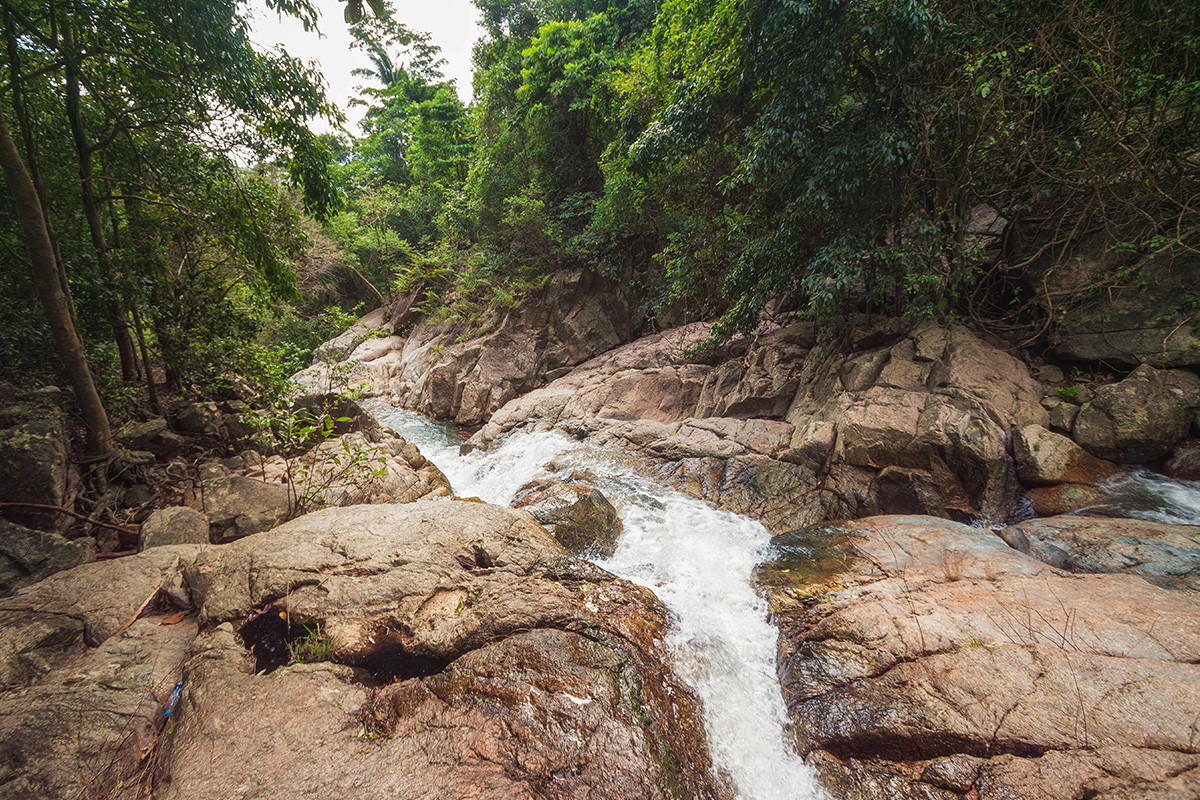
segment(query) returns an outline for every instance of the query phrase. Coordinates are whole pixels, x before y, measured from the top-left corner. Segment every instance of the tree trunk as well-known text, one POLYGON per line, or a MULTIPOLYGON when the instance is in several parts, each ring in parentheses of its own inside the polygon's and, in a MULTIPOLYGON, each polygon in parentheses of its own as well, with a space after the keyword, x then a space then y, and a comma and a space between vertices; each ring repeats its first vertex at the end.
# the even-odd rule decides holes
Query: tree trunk
POLYGON ((112 439, 109 421, 92 379, 81 342, 76 332, 65 294, 62 289, 41 203, 28 171, 12 138, 4 115, 0 113, 0 163, 13 198, 23 237, 29 252, 32 275, 64 367, 75 393, 87 431, 87 449, 90 454, 101 455, 112 450, 112 439))
POLYGON ((145 339, 144 327, 139 309, 135 304, 132 311, 135 329, 141 353, 151 407, 158 414, 162 414, 162 408, 159 398, 152 368, 145 339))
MULTIPOLYGON (((115 274, 96 195, 92 154, 93 148, 87 135, 82 112, 79 70, 74 61, 69 59, 66 66, 66 110, 76 149, 83 207, 94 247, 103 273, 113 285, 119 286, 119 276, 115 274)), ((122 304, 118 296, 110 302, 108 312, 119 354, 123 382, 134 382, 137 376, 136 359, 122 304)), ((75 41, 73 28, 63 24, 63 41, 74 49, 75 41)))
POLYGON ((74 323, 77 317, 58 240, 52 222, 49 198, 40 169, 39 153, 24 98, 24 88, 21 75, 20 56, 10 13, 6 8, 4 15, 5 36, 10 65, 11 82, 13 90, 12 99, 13 109, 20 128, 25 149, 25 162, 41 204, 43 216, 54 254, 59 281, 67 302, 68 309, 74 323))
POLYGON ((127 383, 132 383, 138 381, 140 377, 136 355, 125 312, 119 300, 115 300, 109 305, 110 319, 121 363, 122 380, 127 383))

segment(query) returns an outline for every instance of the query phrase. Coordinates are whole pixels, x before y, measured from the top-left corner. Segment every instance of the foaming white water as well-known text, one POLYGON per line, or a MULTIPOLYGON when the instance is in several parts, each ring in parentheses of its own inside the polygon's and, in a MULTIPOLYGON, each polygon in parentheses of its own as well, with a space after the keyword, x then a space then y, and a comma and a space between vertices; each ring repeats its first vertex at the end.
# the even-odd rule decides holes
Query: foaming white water
POLYGON ((1084 509, 1079 512, 1084 514, 1096 512, 1171 524, 1200 525, 1200 483, 1174 479, 1143 469, 1134 469, 1107 481, 1099 487, 1110 499, 1110 503, 1090 509, 1084 509))
POLYGON ((747 518, 717 510, 681 494, 631 482, 623 492, 606 485, 626 527, 614 556, 600 564, 620 576, 652 588, 676 617, 670 640, 680 675, 697 690, 703 702, 714 764, 730 776, 739 797, 748 800, 791 800, 823 797, 811 769, 804 765, 788 744, 785 732, 787 717, 781 691, 774 675, 777 632, 768 620, 766 603, 751 586, 751 576, 771 537, 762 525, 747 518))
POLYGON ((513 434, 493 450, 460 456, 452 431, 415 414, 373 404, 370 410, 383 422, 414 443, 447 475, 458 494, 506 504, 522 484, 543 473, 552 459, 565 466, 585 466, 620 513, 625 529, 614 555, 600 565, 629 580, 652 588, 673 614, 675 624, 669 640, 677 671, 701 696, 714 765, 731 780, 739 800, 818 800, 826 796, 812 772, 788 745, 786 708, 774 672, 777 631, 768 621, 766 603, 752 587, 752 573, 769 543, 769 534, 757 521, 714 509, 701 502, 627 474, 571 440, 555 434, 513 434))

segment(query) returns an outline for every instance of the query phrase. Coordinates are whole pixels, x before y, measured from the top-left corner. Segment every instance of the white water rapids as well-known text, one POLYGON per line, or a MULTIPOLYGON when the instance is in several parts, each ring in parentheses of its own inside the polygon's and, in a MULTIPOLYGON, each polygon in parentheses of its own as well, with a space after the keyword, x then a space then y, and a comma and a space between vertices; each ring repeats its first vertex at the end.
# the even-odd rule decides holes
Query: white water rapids
POLYGON ((1130 517, 1161 523, 1181 525, 1200 525, 1200 482, 1173 479, 1142 468, 1136 468, 1127 471, 1098 486, 1111 499, 1108 504, 1080 510, 1076 513, 1084 515, 1095 514, 1130 517))
POLYGON ((672 613, 674 623, 670 643, 677 673, 695 689, 703 702, 706 728, 715 768, 729 779, 739 800, 821 800, 826 797, 815 776, 792 750, 786 733, 787 715, 774 670, 777 632, 768 620, 766 604, 752 586, 752 573, 769 544, 769 534, 757 521, 714 509, 701 502, 623 472, 598 453, 558 434, 511 434, 498 448, 460 456, 458 438, 450 428, 375 400, 365 404, 378 419, 413 443, 447 475, 456 493, 507 506, 520 486, 547 471, 547 465, 585 469, 618 510, 625 528, 614 556, 597 563, 619 576, 653 589, 672 613))

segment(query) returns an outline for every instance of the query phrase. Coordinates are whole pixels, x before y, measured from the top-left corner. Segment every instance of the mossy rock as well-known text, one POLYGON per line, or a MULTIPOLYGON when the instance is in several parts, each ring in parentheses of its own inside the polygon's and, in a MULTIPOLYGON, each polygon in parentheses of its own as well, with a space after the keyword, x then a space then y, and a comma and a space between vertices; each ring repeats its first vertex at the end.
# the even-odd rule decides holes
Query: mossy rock
POLYGON ((582 483, 564 483, 553 481, 534 481, 519 489, 512 506, 526 511, 551 532, 565 548, 573 554, 582 556, 609 557, 615 550, 623 525, 610 501, 595 487, 582 483))

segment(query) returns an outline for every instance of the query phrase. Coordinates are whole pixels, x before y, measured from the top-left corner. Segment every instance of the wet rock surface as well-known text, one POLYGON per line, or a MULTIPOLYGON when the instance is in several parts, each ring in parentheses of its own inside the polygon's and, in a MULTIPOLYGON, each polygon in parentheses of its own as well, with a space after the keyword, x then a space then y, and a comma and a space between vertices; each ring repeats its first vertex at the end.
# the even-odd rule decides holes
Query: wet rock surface
POLYGON ((1017 550, 1052 566, 1076 573, 1124 573, 1138 575, 1162 587, 1200 592, 1200 527, 1164 524, 1134 519, 1089 518, 1082 516, 1066 516, 1024 521, 1001 530, 997 534, 1017 550))
POLYGON ((615 551, 623 526, 615 508, 597 488, 583 483, 568 483, 553 481, 534 481, 519 489, 511 506, 529 513, 541 524, 546 527, 565 548, 574 555, 608 557, 615 551))
POLYGON ((843 550, 855 565, 835 579, 792 593, 791 608, 781 611, 780 675, 800 746, 837 797, 1185 797, 1200 783, 1200 750, 1194 710, 1200 702, 1199 602, 1192 593, 1166 590, 1131 575, 1073 575, 1024 556, 989 532, 926 517, 876 517, 842 524, 849 535, 843 550))
POLYGON ((697 323, 642 339, 595 358, 545 386, 512 401, 496 412, 471 442, 481 446, 518 427, 556 428, 601 445, 618 447, 638 455, 646 474, 725 508, 757 517, 777 533, 827 519, 895 511, 919 511, 943 516, 1006 519, 1018 495, 1014 461, 1009 451, 1011 432, 1018 427, 1049 424, 1048 412, 1041 406, 1042 390, 1023 363, 960 327, 924 325, 911 330, 878 328, 851 354, 813 346, 811 329, 803 325, 784 326, 761 336, 756 343, 730 346, 741 354, 712 365, 694 361, 695 348, 707 338, 709 326, 697 323), (698 417, 715 411, 734 416, 698 417))

